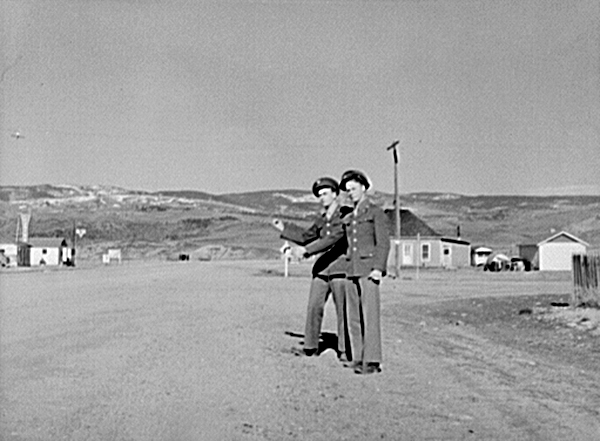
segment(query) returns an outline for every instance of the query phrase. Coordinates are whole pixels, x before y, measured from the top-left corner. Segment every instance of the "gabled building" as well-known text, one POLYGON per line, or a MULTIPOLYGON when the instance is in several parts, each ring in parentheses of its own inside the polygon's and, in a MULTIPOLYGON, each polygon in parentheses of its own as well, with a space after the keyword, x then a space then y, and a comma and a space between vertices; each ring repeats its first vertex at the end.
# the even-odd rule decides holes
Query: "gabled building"
MULTIPOLYGON (((471 266, 471 248, 470 243, 459 238, 454 238, 443 236, 434 230, 422 220, 407 209, 401 209, 400 218, 400 262, 402 266, 438 267, 451 268, 471 266)), ((394 239, 395 212, 392 208, 385 210, 389 220, 392 244, 388 261, 389 266, 393 266, 395 262, 395 250, 394 239)))
POLYGON ((562 231, 542 241, 537 244, 537 254, 535 259, 539 270, 546 271, 570 271, 572 268, 572 254, 586 254, 589 244, 586 242, 565 231, 562 231))
POLYGON ((536 244, 521 244, 517 245, 519 256, 531 262, 533 269, 545 271, 570 271, 572 268, 572 254, 586 254, 589 247, 588 243, 565 231, 561 231, 536 244))
POLYGON ((71 250, 68 246, 67 240, 63 238, 29 238, 28 242, 20 242, 18 245, 18 266, 32 266, 47 265, 54 266, 66 264, 70 261, 72 255, 71 250))

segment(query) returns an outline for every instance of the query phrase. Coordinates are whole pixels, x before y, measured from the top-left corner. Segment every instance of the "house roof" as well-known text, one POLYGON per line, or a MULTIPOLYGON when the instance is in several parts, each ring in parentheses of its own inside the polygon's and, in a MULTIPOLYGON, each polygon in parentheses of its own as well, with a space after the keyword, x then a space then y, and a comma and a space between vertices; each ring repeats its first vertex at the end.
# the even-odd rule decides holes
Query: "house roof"
POLYGON ((29 238, 27 244, 33 247, 40 248, 58 248, 62 246, 67 245, 66 239, 62 238, 29 238))
MULTIPOLYGON (((441 235, 431 228, 427 224, 408 209, 401 209, 400 214, 400 219, 401 223, 400 228, 400 237, 415 237, 419 235, 422 237, 441 237, 441 235)), ((392 237, 395 233, 395 210, 393 209, 386 209, 385 212, 389 220, 391 229, 390 230, 392 237)))
POLYGON ((463 239, 445 237, 441 237, 441 242, 451 243, 455 244, 464 245, 470 245, 470 242, 462 240, 463 239))
POLYGON ((567 232, 563 231, 562 231, 558 233, 557 233, 550 237, 542 241, 537 244, 538 247, 547 243, 554 241, 558 238, 562 236, 567 238, 574 242, 577 242, 583 245, 588 246, 590 245, 586 242, 567 232))

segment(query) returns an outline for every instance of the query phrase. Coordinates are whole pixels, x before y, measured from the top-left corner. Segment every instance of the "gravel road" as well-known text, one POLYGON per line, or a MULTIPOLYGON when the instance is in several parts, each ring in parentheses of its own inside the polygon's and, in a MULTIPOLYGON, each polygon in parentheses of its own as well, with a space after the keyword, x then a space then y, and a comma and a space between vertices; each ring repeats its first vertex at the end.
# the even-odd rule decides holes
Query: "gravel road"
MULTIPOLYGON (((517 297, 523 302, 541 296, 569 296, 569 274, 490 274, 468 270, 406 272, 398 279, 386 279, 382 286, 384 361, 382 374, 360 376, 341 366, 331 349, 316 357, 296 357, 289 350, 301 342, 309 281, 309 265, 294 265, 288 278, 281 277, 281 261, 223 262, 129 262, 116 266, 36 271, 3 271, 0 275, 0 439, 5 440, 480 440, 600 440, 600 364, 593 362, 598 350, 598 337, 564 355, 559 344, 556 351, 538 350, 528 338, 567 338, 565 332, 537 333, 534 321, 522 328, 513 304, 496 300, 517 297), (497 312, 501 305, 511 309, 504 323, 497 312)), ((333 305, 327 305, 324 333, 335 330, 333 305)))

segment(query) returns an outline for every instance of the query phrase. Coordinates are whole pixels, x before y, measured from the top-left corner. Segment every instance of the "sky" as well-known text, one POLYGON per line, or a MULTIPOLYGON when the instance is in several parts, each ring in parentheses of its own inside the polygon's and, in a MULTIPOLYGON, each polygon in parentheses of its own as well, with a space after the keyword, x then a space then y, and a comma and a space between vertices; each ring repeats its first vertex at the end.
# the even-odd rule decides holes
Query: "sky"
POLYGON ((198 190, 216 194, 273 189, 309 189, 319 176, 339 177, 347 169, 362 169, 371 179, 375 190, 394 192, 394 163, 387 146, 399 139, 399 192, 442 192, 472 195, 516 194, 531 195, 574 194, 600 195, 600 1, 596 0, 262 0, 3 0, 0 37, 0 185, 68 184, 77 185, 113 185, 138 190, 198 190))

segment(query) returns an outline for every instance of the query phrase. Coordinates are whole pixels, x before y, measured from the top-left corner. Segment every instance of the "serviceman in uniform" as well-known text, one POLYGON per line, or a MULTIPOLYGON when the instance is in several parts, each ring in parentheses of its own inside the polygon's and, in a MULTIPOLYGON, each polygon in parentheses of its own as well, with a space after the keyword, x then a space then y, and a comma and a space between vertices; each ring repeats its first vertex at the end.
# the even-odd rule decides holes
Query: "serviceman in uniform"
POLYGON ((341 177, 340 188, 347 192, 354 205, 352 213, 345 217, 344 227, 348 245, 347 258, 348 265, 346 269, 348 283, 346 289, 346 296, 350 345, 354 361, 345 365, 354 369, 356 374, 369 374, 381 372, 382 353, 380 315, 380 283, 386 273, 387 261, 390 247, 389 226, 387 218, 382 210, 366 197, 366 191, 370 186, 370 181, 364 173, 356 170, 348 170, 341 177))
POLYGON ((325 305, 330 293, 332 293, 337 316, 337 334, 338 340, 337 353, 340 361, 345 362, 349 360, 346 350, 346 341, 347 327, 345 323, 345 288, 346 284, 345 265, 345 254, 347 246, 342 223, 342 217, 351 211, 351 207, 341 205, 338 200, 339 190, 338 182, 334 178, 324 177, 314 182, 312 192, 319 200, 322 206, 322 210, 308 230, 291 223, 285 223, 279 219, 274 219, 273 224, 281 233, 281 238, 291 241, 301 246, 295 248, 294 253, 306 257, 316 254, 321 253, 312 268, 312 279, 310 288, 305 327, 304 345, 302 349, 294 349, 295 354, 309 356, 318 355, 318 346, 325 305))

